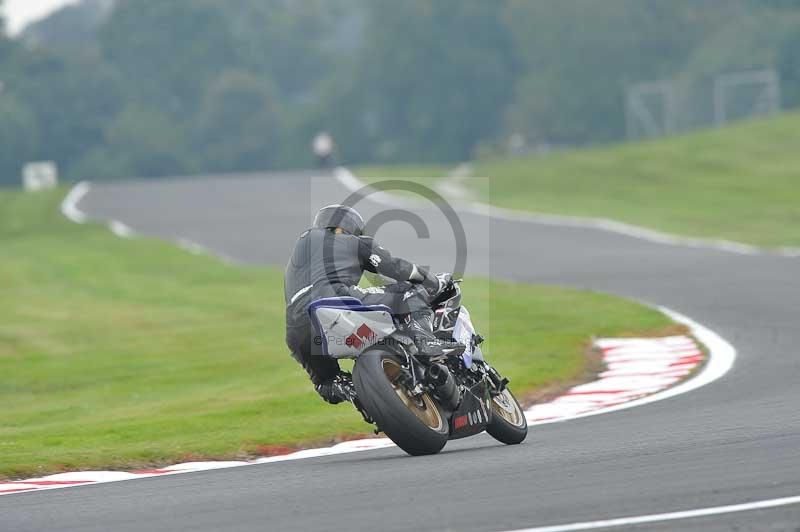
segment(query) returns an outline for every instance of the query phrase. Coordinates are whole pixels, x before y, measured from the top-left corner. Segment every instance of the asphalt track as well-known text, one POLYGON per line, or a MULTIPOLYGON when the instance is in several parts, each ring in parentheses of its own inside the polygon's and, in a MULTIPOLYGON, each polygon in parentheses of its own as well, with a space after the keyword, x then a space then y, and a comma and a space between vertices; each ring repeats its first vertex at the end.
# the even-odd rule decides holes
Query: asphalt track
MULTIPOLYGON (((467 272, 521 281, 588 288, 665 305, 694 318, 729 340, 739 350, 736 365, 723 379, 685 395, 623 411, 534 428, 522 446, 505 447, 484 436, 450 443, 439 456, 410 458, 393 449, 0 497, 0 531, 136 531, 367 530, 505 530, 688 510, 800 495, 800 260, 770 255, 752 256, 653 243, 599 230, 550 226, 464 214, 460 216, 468 237, 467 272)), ((284 264, 296 235, 307 227, 317 207, 343 199, 348 194, 335 180, 298 173, 96 185, 79 206, 94 219, 120 219, 139 233, 172 239, 185 238, 247 264, 284 264)), ((453 233, 434 208, 417 210, 432 232, 429 239, 418 239, 411 227, 395 221, 383 227, 377 236, 394 252, 447 271, 453 267, 453 233)), ((800 504, 775 508, 635 526, 631 530, 800 530, 800 504)), ((387 208, 366 200, 357 205, 369 217, 387 208)))

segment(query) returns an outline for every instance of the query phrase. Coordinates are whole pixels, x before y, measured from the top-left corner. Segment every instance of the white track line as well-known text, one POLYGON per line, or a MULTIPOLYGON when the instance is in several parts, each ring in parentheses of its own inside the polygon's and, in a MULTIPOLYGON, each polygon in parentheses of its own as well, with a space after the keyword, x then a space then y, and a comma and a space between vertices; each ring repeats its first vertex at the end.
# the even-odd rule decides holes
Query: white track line
POLYGON ((86 222, 88 218, 77 206, 80 201, 90 190, 90 183, 83 181, 78 183, 72 188, 64 199, 61 204, 61 210, 64 215, 73 222, 81 224, 86 222))
MULTIPOLYGON (((61 211, 66 218, 75 223, 82 224, 90 221, 90 217, 78 207, 79 202, 91 191, 91 186, 89 182, 85 181, 81 181, 72 188, 63 200, 61 204, 61 211)), ((120 221, 113 219, 106 223, 109 230, 115 235, 122 238, 133 238, 137 235, 132 228, 120 221)))
POLYGON ((604 520, 549 526, 519 529, 512 532, 568 532, 644 524, 704 517, 792 505, 800 503, 800 496, 789 497, 731 505, 657 514, 618 518, 604 520))
POLYGON ((706 385, 724 376, 733 366, 736 356, 736 350, 730 343, 715 332, 687 317, 663 306, 659 306, 658 309, 673 320, 689 327, 692 335, 705 345, 709 352, 706 362, 701 371, 694 377, 668 389, 625 403, 577 415, 561 421, 569 420, 623 410, 656 402, 689 392, 706 385))
MULTIPOLYGON (((513 210, 479 202, 459 202, 457 206, 460 210, 484 216, 505 220, 534 223, 543 225, 597 229, 655 243, 692 248, 709 249, 745 255, 776 255, 791 258, 800 258, 800 248, 785 247, 774 250, 722 239, 707 239, 678 236, 605 218, 581 217, 542 214, 513 210)), ((369 195, 369 199, 379 204, 392 205, 419 205, 423 203, 407 197, 402 197, 381 191, 369 195)), ((362 189, 366 185, 346 168, 340 167, 335 169, 334 176, 343 185, 352 192, 362 189)))
MULTIPOLYGON (((547 403, 535 404, 525 412, 530 426, 560 422, 631 408, 673 396, 671 389, 684 388, 684 393, 713 380, 715 368, 726 361, 731 352, 721 348, 719 344, 713 344, 714 357, 706 364, 700 374, 687 381, 683 379, 702 363, 702 352, 692 339, 684 336, 644 339, 600 339, 595 341, 595 346, 603 350, 603 359, 609 370, 601 372, 596 380, 573 387, 562 395, 547 403), (625 360, 614 361, 614 354, 622 348, 629 352, 625 360), (686 351, 685 345, 693 345, 693 351, 686 351), (717 349, 723 362, 716 361, 717 349)), ((682 323, 686 323, 686 318, 671 312, 670 317, 682 323)))
MULTIPOLYGON (((92 190, 89 182, 83 181, 76 184, 69 192, 61 203, 61 212, 72 222, 83 224, 92 219, 78 207, 79 202, 92 190)), ((247 264, 226 254, 213 251, 200 244, 184 238, 179 238, 173 241, 181 248, 194 254, 208 254, 217 258, 227 265, 236 266, 243 266, 247 264)), ((135 230, 123 222, 115 219, 111 219, 105 223, 109 230, 115 235, 122 238, 133 238, 138 236, 135 230)))
POLYGON ((198 243, 188 239, 183 238, 179 238, 176 242, 178 246, 187 251, 193 254, 199 255, 206 254, 211 254, 210 250, 204 246, 198 243))
POLYGON ((123 238, 132 238, 135 236, 135 232, 131 228, 125 224, 117 220, 113 220, 108 223, 109 230, 117 236, 123 238))

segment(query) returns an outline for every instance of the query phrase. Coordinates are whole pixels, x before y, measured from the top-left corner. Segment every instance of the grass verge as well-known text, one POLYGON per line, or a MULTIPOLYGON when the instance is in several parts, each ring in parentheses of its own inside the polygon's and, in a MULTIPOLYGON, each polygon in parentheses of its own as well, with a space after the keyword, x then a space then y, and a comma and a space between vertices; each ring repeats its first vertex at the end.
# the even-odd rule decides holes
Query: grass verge
POLYGON ((439 179, 445 178, 452 169, 448 166, 434 165, 427 166, 413 165, 403 166, 369 166, 359 167, 353 172, 361 179, 369 183, 382 180, 395 179, 404 179, 428 185, 439 179))
POLYGON ((777 118, 743 123, 720 129, 704 131, 662 140, 534 157, 486 161, 476 164, 475 175, 488 176, 489 180, 474 180, 481 187, 477 191, 484 201, 512 209, 581 216, 603 217, 683 235, 728 239, 767 247, 800 246, 800 124, 800 114, 788 114, 777 118))
MULTIPOLYGON (((398 180, 422 185, 428 188, 432 188, 440 181, 446 178, 448 174, 452 169, 446 166, 433 166, 405 165, 403 166, 372 166, 360 167, 354 170, 354 174, 364 183, 371 184, 378 182, 393 180, 398 180)), ((416 191, 387 189, 386 192, 397 195, 421 199, 416 191)))
MULTIPOLYGON (((728 127, 646 142, 526 157, 485 160, 475 163, 473 173, 477 177, 463 179, 460 184, 483 201, 507 208, 552 214, 608 218, 675 234, 708 238, 721 238, 767 247, 800 246, 800 126, 800 114, 792 113, 775 118, 740 123, 728 127)), ((364 181, 373 182, 382 178, 401 177, 430 186, 447 175, 448 170, 426 167, 360 167, 355 173, 364 181)))
MULTIPOLYGON (((28 194, 0 191, 0 376, 0 477, 19 478, 59 471, 92 468, 136 468, 202 458, 243 458, 272 448, 332 440, 366 432, 368 428, 349 405, 329 406, 319 400, 299 366, 288 355, 283 340, 282 272, 277 269, 238 268, 149 239, 121 240, 100 226, 79 226, 65 221, 57 210, 63 191, 28 194)), ((669 321, 655 310, 602 294, 470 279, 465 285, 465 299, 479 327, 488 331, 487 351, 493 363, 511 378, 518 393, 580 377, 586 369, 586 347, 591 337, 650 333, 667 329, 669 321)))

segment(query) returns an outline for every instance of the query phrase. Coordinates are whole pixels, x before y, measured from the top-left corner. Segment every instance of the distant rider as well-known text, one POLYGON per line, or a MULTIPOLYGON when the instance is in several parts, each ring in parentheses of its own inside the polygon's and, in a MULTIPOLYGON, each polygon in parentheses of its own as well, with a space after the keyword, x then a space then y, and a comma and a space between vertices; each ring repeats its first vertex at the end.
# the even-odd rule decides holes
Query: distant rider
POLYGON ((332 166, 333 162, 334 144, 333 139, 329 133, 325 131, 322 131, 315 136, 312 142, 312 150, 317 160, 318 167, 325 168, 332 166))
POLYGON ((353 395, 350 374, 342 371, 335 359, 324 356, 307 312, 309 304, 320 298, 348 296, 357 298, 365 305, 387 305, 395 314, 404 316, 405 328, 414 341, 421 354, 435 356, 463 346, 455 342, 439 340, 433 335, 433 314, 429 303, 443 288, 443 282, 422 268, 403 259, 394 257, 371 238, 363 235, 365 221, 355 209, 342 205, 329 205, 319 210, 310 229, 300 235, 285 271, 286 342, 293 356, 308 373, 317 391, 325 401, 334 404, 350 399, 353 395), (376 273, 398 281, 383 287, 362 288, 358 286, 364 271, 376 273))

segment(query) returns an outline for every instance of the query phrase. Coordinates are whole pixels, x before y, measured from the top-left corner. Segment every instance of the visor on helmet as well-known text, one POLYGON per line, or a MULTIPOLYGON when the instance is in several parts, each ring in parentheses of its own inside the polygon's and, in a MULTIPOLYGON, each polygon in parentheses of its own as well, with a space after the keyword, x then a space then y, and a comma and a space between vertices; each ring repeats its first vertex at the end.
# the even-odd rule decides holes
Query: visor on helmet
POLYGON ((314 220, 314 227, 319 228, 334 228, 338 227, 349 233, 360 237, 363 233, 365 224, 361 215, 353 208, 345 205, 337 204, 322 207, 317 213, 314 220))

